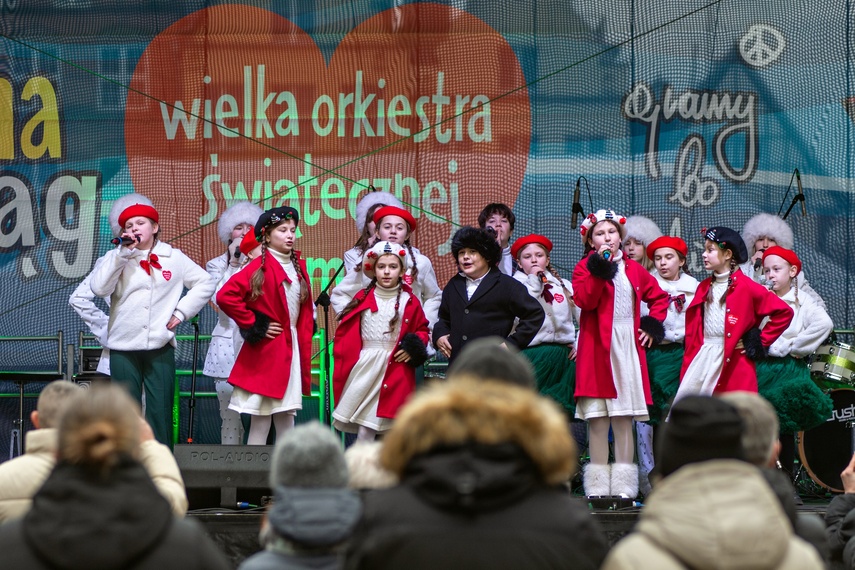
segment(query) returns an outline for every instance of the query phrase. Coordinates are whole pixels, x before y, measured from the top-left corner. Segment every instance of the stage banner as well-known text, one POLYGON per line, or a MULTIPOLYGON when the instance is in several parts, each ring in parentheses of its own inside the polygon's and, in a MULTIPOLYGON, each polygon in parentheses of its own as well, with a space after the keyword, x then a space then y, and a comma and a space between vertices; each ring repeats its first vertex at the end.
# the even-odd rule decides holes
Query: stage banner
MULTIPOLYGON (((300 0, 288 2, 47 2, 0 0, 0 336, 41 336, 62 330, 73 344, 84 325, 68 305, 68 297, 112 244, 107 215, 114 200, 134 190, 151 198, 160 213, 161 237, 202 265, 225 251, 215 232, 218 216, 235 201, 250 200, 265 208, 289 204, 302 214, 297 245, 307 260, 315 295, 326 285, 357 238, 355 205, 371 186, 397 194, 419 223, 412 243, 433 261, 441 287, 457 269, 450 253, 451 237, 460 225, 474 224, 484 204, 504 201, 516 213, 515 237, 534 232, 548 235, 555 244, 552 260, 566 278, 584 250, 578 231, 571 228, 572 196, 579 179, 584 213, 603 207, 652 218, 664 233, 682 236, 690 244, 689 269, 703 279, 701 228, 718 224, 740 229, 756 213, 786 214, 809 282, 823 297, 837 328, 853 327, 853 199, 852 122, 855 115, 853 6, 848 2, 816 0, 808 5, 778 0, 694 0, 505 2, 466 0, 439 2, 300 0), (788 210, 801 185, 807 201, 788 210)), ((1 368, 39 369, 56 359, 48 348, 0 343, 1 368)), ((213 310, 203 309, 202 333, 214 327, 213 310)))

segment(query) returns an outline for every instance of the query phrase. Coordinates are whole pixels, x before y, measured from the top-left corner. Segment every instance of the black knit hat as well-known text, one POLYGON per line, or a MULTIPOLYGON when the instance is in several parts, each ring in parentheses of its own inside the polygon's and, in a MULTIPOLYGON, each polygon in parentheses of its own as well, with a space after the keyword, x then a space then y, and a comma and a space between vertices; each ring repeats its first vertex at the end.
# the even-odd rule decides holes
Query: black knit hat
POLYGON ((456 259, 461 249, 467 248, 472 249, 480 253, 491 267, 498 265, 502 255, 502 251, 494 236, 485 230, 469 226, 464 226, 457 231, 452 238, 451 251, 456 259))
POLYGON ((705 239, 718 243, 721 246, 732 251, 734 261, 738 264, 744 264, 748 259, 748 253, 744 241, 738 232, 726 227, 718 226, 719 227, 706 228, 703 232, 705 239))
POLYGON ((703 396, 687 396, 676 403, 671 410, 669 420, 664 424, 660 438, 655 447, 656 453, 656 469, 665 477, 686 465, 716 459, 743 459, 741 435, 743 429, 741 417, 734 407, 718 398, 703 396))
POLYGON ((255 232, 256 236, 259 240, 265 228, 269 228, 287 219, 293 219, 296 225, 299 223, 299 214, 297 210, 291 207, 286 206, 282 206, 267 210, 260 215, 255 225, 255 232))

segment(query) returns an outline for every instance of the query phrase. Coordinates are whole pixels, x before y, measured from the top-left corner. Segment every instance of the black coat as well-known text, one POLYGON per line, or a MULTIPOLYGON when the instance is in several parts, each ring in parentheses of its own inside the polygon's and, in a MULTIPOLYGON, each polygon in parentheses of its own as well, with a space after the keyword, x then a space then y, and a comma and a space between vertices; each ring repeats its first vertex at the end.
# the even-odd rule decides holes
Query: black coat
POLYGON ((68 464, 59 463, 34 498, 31 510, 21 519, 0 526, 0 549, 3 568, 22 570, 60 569, 64 570, 111 569, 163 570, 228 569, 228 562, 195 522, 175 519, 166 500, 158 492, 144 468, 133 460, 126 460, 105 478, 68 464))
POLYGON ((459 274, 451 278, 443 291, 437 322, 433 329, 433 342, 449 333, 452 349, 450 361, 454 360, 468 341, 489 336, 499 336, 518 349, 526 348, 539 331, 544 319, 544 312, 539 302, 530 295, 524 285, 512 278, 501 273, 498 268, 492 267, 469 300, 466 291, 466 278, 459 274), (516 329, 512 334, 515 318, 519 319, 516 329))
POLYGON ((585 506, 565 489, 544 484, 531 460, 517 447, 511 444, 484 445, 470 444, 454 448, 445 448, 414 458, 408 466, 401 484, 391 489, 368 492, 364 498, 364 518, 351 542, 346 568, 355 570, 475 568, 506 569, 598 569, 608 552, 605 536, 585 506))
POLYGON ((855 494, 843 494, 833 498, 827 509, 825 518, 827 535, 830 543, 832 562, 834 568, 840 568, 855 569, 855 494))

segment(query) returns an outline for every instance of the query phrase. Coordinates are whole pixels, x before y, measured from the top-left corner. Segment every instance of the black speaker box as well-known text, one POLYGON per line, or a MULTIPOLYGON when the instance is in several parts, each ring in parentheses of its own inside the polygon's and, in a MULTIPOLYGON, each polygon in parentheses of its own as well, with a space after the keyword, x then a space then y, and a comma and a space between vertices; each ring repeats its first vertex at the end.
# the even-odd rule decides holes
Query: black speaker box
POLYGON ((269 484, 269 474, 271 469, 274 446, 239 445, 212 445, 190 444, 192 445, 175 445, 174 454, 184 480, 188 495, 190 509, 215 508, 235 509, 241 507, 262 506, 272 494, 269 484))

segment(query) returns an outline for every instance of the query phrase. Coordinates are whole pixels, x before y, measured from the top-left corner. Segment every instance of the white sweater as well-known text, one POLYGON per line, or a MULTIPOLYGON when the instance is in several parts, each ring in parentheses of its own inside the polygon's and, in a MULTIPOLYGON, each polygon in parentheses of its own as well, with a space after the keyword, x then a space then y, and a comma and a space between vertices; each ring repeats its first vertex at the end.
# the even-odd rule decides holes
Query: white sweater
POLYGON ((554 343, 567 345, 574 344, 576 340, 576 330, 573 320, 579 316, 572 311, 575 305, 571 305, 572 289, 571 283, 565 279, 560 280, 549 271, 544 272, 551 287, 550 291, 554 298, 551 304, 546 302, 542 295, 544 286, 540 278, 535 274, 528 275, 518 269, 512 277, 525 286, 531 296, 538 300, 545 313, 543 324, 529 346, 534 346, 547 343, 554 343))
MULTIPOLYGON (((678 313, 676 302, 670 302, 664 323, 665 335, 664 339, 669 342, 683 342, 685 338, 685 320, 686 310, 693 299, 699 283, 697 279, 681 271, 679 279, 675 281, 669 281, 662 278, 655 269, 651 273, 656 279, 661 288, 672 297, 684 294, 685 298, 682 311, 678 313)), ((646 303, 644 304, 642 314, 648 314, 646 303)))
POLYGON ((814 297, 799 291, 799 306, 795 302, 794 288, 789 290, 782 298, 794 311, 794 316, 789 326, 775 342, 769 347, 769 356, 782 357, 788 355, 799 358, 812 354, 829 336, 833 327, 833 322, 827 313, 814 297))
POLYGON ((104 257, 104 262, 92 272, 90 286, 96 295, 111 298, 111 311, 108 328, 107 346, 112 350, 128 351, 135 350, 156 350, 170 343, 175 345, 175 333, 165 328, 172 315, 183 321, 195 316, 213 294, 216 283, 207 272, 179 250, 159 240, 152 249, 163 269, 152 268, 150 276, 140 266, 140 262, 145 260, 148 252, 120 247, 107 253, 104 257), (182 297, 185 286, 189 291, 182 297))

